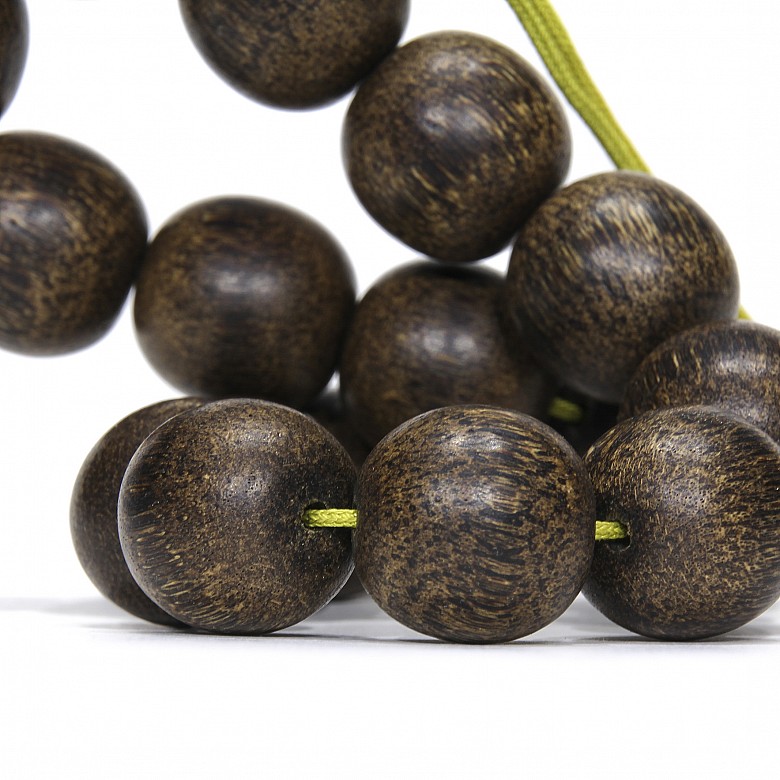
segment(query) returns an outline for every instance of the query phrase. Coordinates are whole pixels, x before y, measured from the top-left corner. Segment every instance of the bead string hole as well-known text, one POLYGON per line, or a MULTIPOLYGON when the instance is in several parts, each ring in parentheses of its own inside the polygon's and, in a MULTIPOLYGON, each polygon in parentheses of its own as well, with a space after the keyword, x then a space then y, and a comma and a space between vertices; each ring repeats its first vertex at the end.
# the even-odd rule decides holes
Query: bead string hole
POLYGON ((596 539, 597 543, 604 545, 615 552, 622 552, 631 546, 631 534, 629 524, 620 520, 611 519, 606 521, 597 521, 596 526, 596 539))

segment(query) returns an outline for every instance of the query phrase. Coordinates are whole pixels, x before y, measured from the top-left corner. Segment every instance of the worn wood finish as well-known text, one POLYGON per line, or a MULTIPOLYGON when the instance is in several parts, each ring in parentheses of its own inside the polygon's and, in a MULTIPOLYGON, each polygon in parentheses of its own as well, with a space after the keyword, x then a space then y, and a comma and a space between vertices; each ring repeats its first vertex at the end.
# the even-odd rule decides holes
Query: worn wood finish
POLYGON ((721 407, 734 413, 763 430, 775 440, 780 442, 780 332, 757 323, 742 321, 724 321, 706 324, 680 333, 664 342, 645 358, 630 381, 620 413, 623 419, 654 408, 697 404, 721 407))
POLYGON ((146 247, 148 227, 141 202, 129 182, 109 162, 84 147, 64 139, 37 133, 14 132, 0 135, 0 346, 18 352, 36 355, 59 354, 83 348, 105 335, 115 320, 135 278, 146 247))
POLYGON ((509 266, 505 301, 509 318, 518 324, 537 358, 569 386, 602 401, 619 404, 632 373, 649 352, 674 333, 704 322, 737 317, 739 286, 734 259, 722 233, 696 203, 680 191, 653 177, 631 172, 611 172, 579 181, 557 193, 539 208, 518 237, 509 266))
POLYGON ((360 473, 356 499, 359 520, 354 536, 356 569, 367 591, 387 613, 410 628, 438 638, 461 642, 507 642, 535 631, 557 618, 577 595, 587 574, 594 546, 595 509, 592 490, 582 462, 562 438, 538 420, 513 411, 489 407, 467 406, 434 410, 400 426, 373 450, 360 473))
POLYGON ((343 153, 350 181, 363 206, 390 233, 420 252, 446 261, 470 261, 494 254, 505 246, 537 205, 559 185, 568 170, 571 138, 561 106, 540 76, 515 53, 490 39, 464 32, 446 32, 424 36, 398 49, 361 85, 349 109, 343 132, 343 153))
POLYGON ((175 415, 201 405, 200 399, 185 398, 160 402, 137 411, 120 421, 99 440, 87 456, 78 474, 72 494, 70 510, 70 528, 75 551, 84 570, 98 590, 117 605, 136 616, 152 622, 178 626, 183 625, 153 603, 139 587, 130 573, 121 549, 118 532, 117 505, 122 479, 132 456, 147 436, 159 426, 175 415))
POLYGON ((705 638, 733 630, 760 615, 780 597, 780 447, 763 432, 728 412, 704 406, 654 410, 621 423, 596 443, 585 458, 596 494, 598 518, 627 525, 630 542, 598 542, 592 568, 584 592, 589 601, 610 619, 632 631, 651 637, 681 640, 705 638))
POLYGON ((506 338, 500 320, 500 299, 504 278, 494 270, 427 263, 408 264, 388 273, 369 290, 359 304, 348 333, 340 366, 340 382, 348 417, 362 437, 372 446, 383 436, 414 415, 439 407, 467 403, 487 404, 512 408, 539 417, 545 412, 554 390, 550 377, 529 354, 519 337, 506 338))
POLYGON ((311 507, 351 508, 356 474, 350 458, 334 438, 308 416, 285 407, 261 401, 239 399, 214 402, 174 417, 146 439, 131 460, 123 481, 119 501, 119 530, 121 545, 131 573, 147 595, 165 611, 194 628, 223 633, 260 634, 274 631, 301 621, 328 602, 344 584, 352 570, 351 533, 348 529, 310 529, 304 523, 304 511, 311 507))
POLYGON ((261 2, 246 0, 180 0, 179 4, 186 27, 198 50, 211 67, 232 86, 251 98, 275 106, 286 108, 308 108, 329 103, 348 92, 394 49, 405 27, 409 12, 409 0, 265 0, 261 2))
POLYGON ((29 27, 25 4, 22 0, 0 0, 0 116, 2 116, 14 97, 22 77, 27 54, 29 39, 29 27))
POLYGON ((280 204, 248 198, 221 198, 195 204, 172 218, 152 241, 137 283, 134 314, 139 342, 147 358, 162 376, 185 393, 211 396, 258 397, 300 408, 312 402, 329 380, 335 368, 346 329, 354 307, 355 292, 352 268, 339 245, 330 234, 307 216, 280 204))

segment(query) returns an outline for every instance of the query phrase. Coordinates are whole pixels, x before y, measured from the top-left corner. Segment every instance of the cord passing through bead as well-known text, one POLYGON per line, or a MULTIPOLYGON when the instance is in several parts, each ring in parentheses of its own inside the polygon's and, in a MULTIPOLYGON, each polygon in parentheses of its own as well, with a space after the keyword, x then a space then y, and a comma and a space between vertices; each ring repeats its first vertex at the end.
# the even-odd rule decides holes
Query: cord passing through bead
MULTIPOLYGON (((309 528, 356 528, 358 513, 356 509, 307 509, 304 514, 304 521, 309 528)), ((628 531, 626 526, 616 521, 595 521, 595 541, 611 541, 628 539, 628 531)))

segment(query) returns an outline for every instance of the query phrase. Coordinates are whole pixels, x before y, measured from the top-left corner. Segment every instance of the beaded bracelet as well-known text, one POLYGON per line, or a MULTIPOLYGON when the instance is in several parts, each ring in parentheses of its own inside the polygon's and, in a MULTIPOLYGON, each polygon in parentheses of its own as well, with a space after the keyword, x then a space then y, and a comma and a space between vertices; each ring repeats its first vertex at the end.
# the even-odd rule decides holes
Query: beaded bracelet
MULTIPOLYGON (((559 189, 568 168, 571 142, 560 105, 541 77, 506 47, 467 32, 428 35, 393 51, 408 15, 408 2, 355 2, 263 4, 251 19, 229 2, 181 1, 184 19, 199 50, 232 85, 264 103, 305 108, 333 100, 363 78, 345 119, 344 158, 355 194, 379 223, 409 246, 441 261, 407 265, 376 283, 353 312, 355 289, 347 257, 329 233, 302 214, 269 201, 223 198, 197 204, 174 216, 146 248, 147 225, 139 198, 119 171, 89 150, 65 140, 26 132, 0 135, 0 345, 31 354, 52 354, 84 347, 107 332, 134 281, 138 341, 155 369, 190 397, 149 406, 122 421, 97 444, 82 468, 72 495, 71 526, 78 556, 97 587, 120 606, 150 621, 208 631, 259 634, 294 625, 340 592, 355 565, 360 582, 382 608, 411 629, 459 643, 509 641, 538 630, 562 613, 580 591, 604 614, 632 631, 657 638, 696 639, 735 629, 767 609, 780 595, 779 333, 752 323, 737 323, 738 287, 734 259, 719 229, 690 197, 644 173, 604 173, 559 189), (461 265, 501 250, 518 232, 507 277, 461 265), (333 413, 319 395, 338 366, 344 407, 333 413), (571 434, 571 400, 574 417, 586 418, 571 437, 584 457, 539 418, 556 408, 558 429, 571 434), (336 38, 333 25, 347 19, 358 35, 336 38), (351 451, 312 418, 319 417, 351 451)), ((547 2, 511 2, 543 55, 567 96, 584 94, 597 132, 620 167, 647 169, 605 110, 547 2)), ((0 0, 2 71, 0 109, 9 101, 21 73, 26 25, 21 1, 0 0)))

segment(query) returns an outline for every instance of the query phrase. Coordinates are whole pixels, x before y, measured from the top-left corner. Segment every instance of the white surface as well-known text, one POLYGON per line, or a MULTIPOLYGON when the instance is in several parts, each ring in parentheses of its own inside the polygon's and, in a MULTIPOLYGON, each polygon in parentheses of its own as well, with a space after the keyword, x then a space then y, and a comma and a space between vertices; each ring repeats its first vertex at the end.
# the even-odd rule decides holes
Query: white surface
MULTIPOLYGON (((777 777, 780 606, 736 633, 712 642, 689 645, 648 643, 611 625, 580 599, 558 622, 526 640, 504 647, 456 647, 428 641, 383 617, 366 599, 338 604, 277 637, 244 639, 175 634, 140 623, 101 600, 79 568, 68 534, 68 506, 72 482, 89 447, 117 420, 141 406, 176 395, 145 363, 137 349, 127 308, 114 330, 97 346, 73 356, 38 360, 0 353, 4 405, 0 409, 0 492, 3 502, 0 554, 0 774, 6 777, 390 777, 617 776, 777 777)), ((28 0, 33 38, 25 79, 14 103, 0 122, 0 130, 36 129, 68 136, 99 150, 126 172, 141 192, 154 230, 176 210, 203 197, 239 192, 277 199, 307 211, 334 232, 355 262, 361 289, 391 266, 416 257, 371 222, 352 197, 339 160, 339 133, 346 100, 320 112, 284 113, 257 106, 229 89, 202 63, 182 29, 175 0, 28 0)), ((555 4, 612 108, 655 173, 694 196, 722 226, 739 261, 745 305, 756 319, 780 328, 777 294, 778 114, 780 12, 775 3, 685 0, 627 3, 623 0, 558 0, 555 4)), ((437 28, 466 29, 496 37, 538 64, 527 38, 503 0, 415 1, 406 39, 437 28)), ((579 119, 570 113, 575 142, 571 180, 612 167, 579 119)), ((505 252, 490 263, 505 268, 505 252)))

